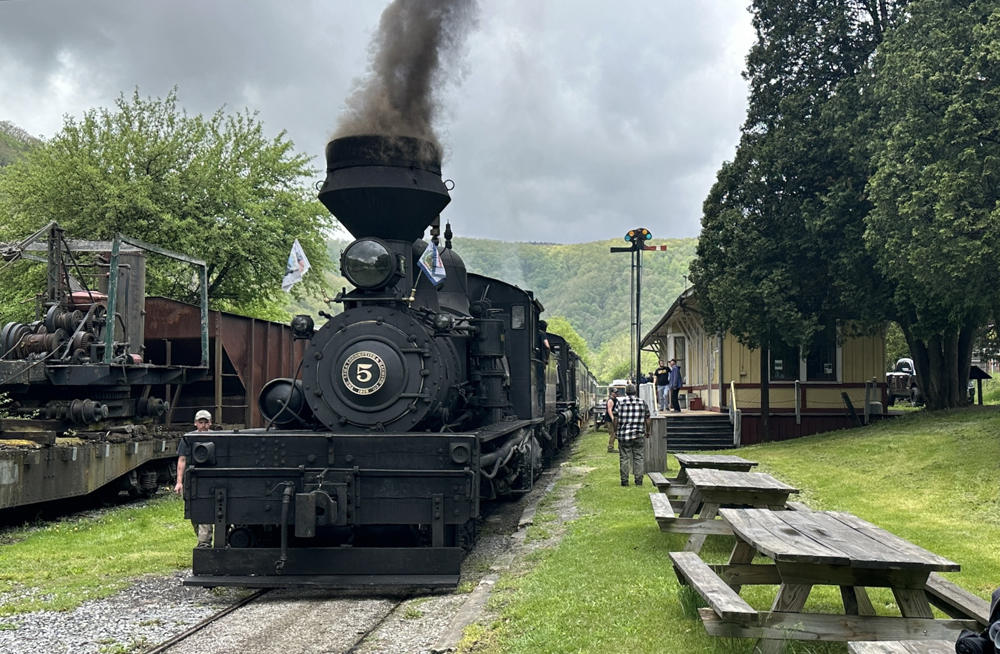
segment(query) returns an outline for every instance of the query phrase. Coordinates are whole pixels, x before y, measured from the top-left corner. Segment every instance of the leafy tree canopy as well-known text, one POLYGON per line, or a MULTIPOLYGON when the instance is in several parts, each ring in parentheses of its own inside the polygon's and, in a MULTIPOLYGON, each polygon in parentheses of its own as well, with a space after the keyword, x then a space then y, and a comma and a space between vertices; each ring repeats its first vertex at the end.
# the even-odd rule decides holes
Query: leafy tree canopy
POLYGON ((894 285, 892 303, 922 379, 930 382, 922 390, 930 408, 962 405, 976 331, 994 314, 1000 297, 1000 73, 1000 8, 995 1, 922 0, 912 4, 909 19, 887 36, 876 62, 872 99, 880 108, 873 146, 873 173, 867 187, 874 205, 866 220, 866 243, 877 259, 878 271, 894 285))
POLYGON ((7 121, 0 121, 0 167, 6 166, 20 158, 26 152, 41 142, 38 138, 32 136, 22 129, 7 121))
POLYGON ((562 336, 573 350, 583 361, 589 367, 593 365, 593 358, 586 342, 576 331, 567 319, 561 316, 553 316, 545 318, 548 324, 547 331, 562 336))
MULTIPOLYGON (((284 132, 268 138, 255 112, 230 113, 220 109, 209 117, 188 115, 179 105, 175 88, 163 99, 120 96, 113 109, 89 109, 80 120, 67 116, 62 130, 51 139, 29 150, 20 160, 0 170, 0 233, 14 237, 30 234, 54 219, 74 238, 109 239, 120 233, 205 260, 209 265, 210 302, 215 307, 266 317, 280 316, 287 297, 279 287, 292 241, 298 237, 315 270, 293 289, 297 295, 319 286, 329 263, 323 236, 331 218, 305 183, 316 175, 305 155, 295 153, 284 132)), ((181 269, 157 256, 149 258, 147 292, 192 301, 195 290, 189 269, 181 269)), ((0 305, 8 305, 6 294, 21 286, 9 277, 0 281, 0 305)))
MULTIPOLYGON (((756 0, 751 7, 757 40, 747 58, 746 76, 751 86, 748 113, 734 162, 724 164, 704 205, 703 228, 691 274, 711 330, 731 331, 742 343, 754 348, 776 345, 807 347, 826 317, 867 319, 858 306, 878 306, 880 287, 870 281, 871 259, 860 245, 867 204, 862 192, 867 179, 865 159, 848 133, 863 105, 854 77, 865 70, 879 40, 905 3, 836 0, 796 3, 779 0, 756 0)), ((873 318, 865 323, 871 330, 880 322, 873 318)))

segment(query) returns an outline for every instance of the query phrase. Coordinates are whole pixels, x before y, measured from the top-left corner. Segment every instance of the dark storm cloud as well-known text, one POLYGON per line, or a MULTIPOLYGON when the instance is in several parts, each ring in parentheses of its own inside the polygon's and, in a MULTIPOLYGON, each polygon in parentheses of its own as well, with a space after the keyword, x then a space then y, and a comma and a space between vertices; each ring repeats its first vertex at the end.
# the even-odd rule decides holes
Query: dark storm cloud
MULTIPOLYGON (((440 71, 443 78, 464 77, 463 85, 447 85, 434 126, 446 150, 445 175, 458 183, 447 215, 465 236, 568 242, 614 237, 641 223, 660 237, 697 235, 702 202, 722 160, 732 157, 744 111, 746 88, 738 74, 751 37, 745 0, 716 0, 694 3, 669 0, 545 0, 491 0, 481 3, 478 28, 469 34, 465 59, 447 61, 440 71)), ((359 77, 368 69, 370 43, 386 3, 316 0, 293 3, 258 0, 145 0, 14 0, 0 3, 0 116, 38 134, 58 131, 63 113, 78 116, 91 105, 110 105, 121 91, 163 96, 177 84, 182 104, 191 112, 210 112, 220 107, 258 109, 269 133, 287 129, 298 148, 318 158, 359 77)))

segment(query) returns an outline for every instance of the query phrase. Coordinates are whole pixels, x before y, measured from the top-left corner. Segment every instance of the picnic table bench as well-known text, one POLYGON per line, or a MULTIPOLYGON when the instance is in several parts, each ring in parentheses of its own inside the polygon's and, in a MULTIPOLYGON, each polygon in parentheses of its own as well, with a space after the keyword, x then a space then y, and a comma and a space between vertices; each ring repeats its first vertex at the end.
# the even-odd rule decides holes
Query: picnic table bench
POLYGON ((717 518, 721 505, 763 507, 779 510, 783 509, 790 493, 797 493, 798 489, 777 480, 769 474, 708 469, 690 469, 688 475, 692 490, 684 501, 671 501, 665 493, 651 493, 650 498, 656 520, 662 532, 691 534, 684 551, 699 552, 708 535, 730 535, 732 531, 728 523, 717 518))
POLYGON ((955 642, 944 640, 929 640, 927 641, 900 641, 882 642, 872 641, 852 642, 848 644, 848 654, 955 654, 955 642))
MULTIPOLYGON (((928 598, 928 581, 933 572, 958 571, 960 566, 848 513, 815 511, 780 511, 721 508, 720 515, 730 525, 737 540, 728 564, 710 566, 689 552, 670 553, 677 577, 704 598, 710 607, 699 611, 709 635, 760 639, 761 654, 779 653, 783 639, 845 641, 955 640, 962 628, 982 629, 977 618, 935 619, 928 598), (839 585, 845 614, 801 613, 813 585, 839 585), (780 585, 770 611, 755 611, 738 594, 743 585, 780 585), (886 587, 892 591, 902 617, 877 616, 865 588, 886 587), (770 558, 771 564, 752 564, 758 554, 770 558)), ((949 605, 958 614, 959 607, 949 605)))
POLYGON ((688 476, 688 469, 706 469, 727 470, 739 472, 747 472, 759 464, 733 455, 700 455, 676 454, 675 456, 681 469, 676 477, 668 478, 659 472, 649 473, 650 480, 662 492, 672 496, 684 498, 690 493, 691 488, 688 476))

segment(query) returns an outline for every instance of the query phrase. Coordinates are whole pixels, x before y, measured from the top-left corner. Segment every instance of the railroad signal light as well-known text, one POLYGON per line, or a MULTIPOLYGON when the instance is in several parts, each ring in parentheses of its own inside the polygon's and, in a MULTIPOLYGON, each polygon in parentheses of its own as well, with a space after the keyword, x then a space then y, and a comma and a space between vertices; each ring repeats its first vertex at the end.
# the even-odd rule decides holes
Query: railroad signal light
POLYGON ((631 244, 633 250, 642 248, 644 242, 652 239, 652 234, 647 228, 637 228, 628 231, 624 238, 626 242, 631 244))

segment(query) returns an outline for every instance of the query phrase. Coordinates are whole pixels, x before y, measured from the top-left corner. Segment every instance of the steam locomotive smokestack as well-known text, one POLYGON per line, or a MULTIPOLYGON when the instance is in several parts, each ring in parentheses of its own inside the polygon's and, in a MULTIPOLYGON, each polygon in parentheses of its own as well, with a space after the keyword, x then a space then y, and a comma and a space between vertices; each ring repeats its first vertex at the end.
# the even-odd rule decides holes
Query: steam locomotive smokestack
POLYGON ((476 0, 395 0, 383 12, 378 30, 371 44, 372 58, 369 75, 348 100, 336 132, 326 148, 327 178, 318 198, 356 238, 371 237, 416 241, 451 199, 441 179, 442 149, 432 127, 438 108, 437 94, 448 80, 442 67, 458 57, 467 32, 475 23, 477 11, 476 0))
POLYGON ((318 198, 355 238, 369 237, 411 241, 417 240, 451 200, 441 177, 440 150, 430 142, 408 137, 390 137, 371 135, 340 137, 329 143, 326 150, 327 176, 318 198))

